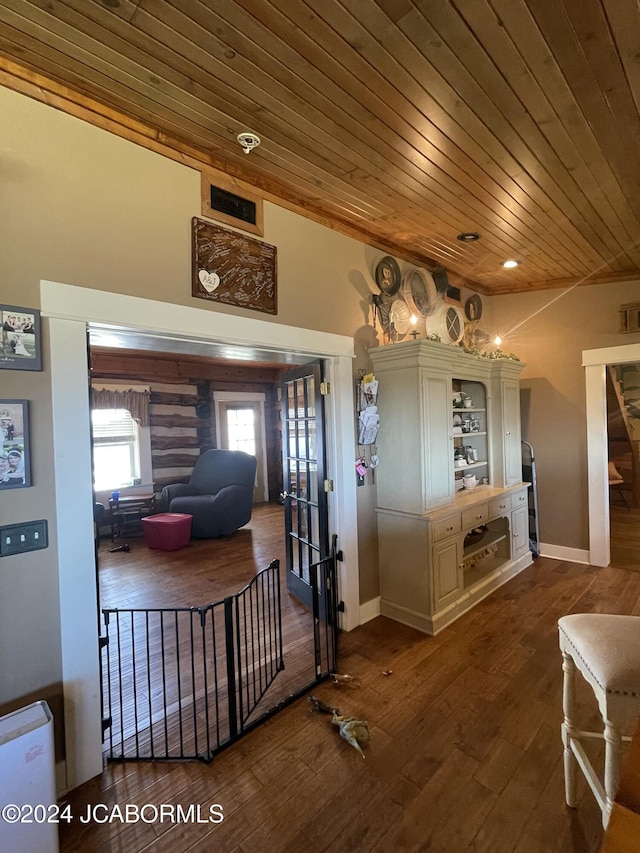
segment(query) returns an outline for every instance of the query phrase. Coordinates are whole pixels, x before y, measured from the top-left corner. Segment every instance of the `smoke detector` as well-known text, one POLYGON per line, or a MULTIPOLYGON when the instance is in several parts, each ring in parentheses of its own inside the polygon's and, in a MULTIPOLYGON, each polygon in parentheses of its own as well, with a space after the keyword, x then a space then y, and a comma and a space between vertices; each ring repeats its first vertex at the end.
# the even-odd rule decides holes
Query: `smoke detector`
POLYGON ((252 150, 260 145, 260 138, 255 134, 248 132, 241 132, 237 137, 238 142, 243 149, 245 154, 249 154, 252 150))

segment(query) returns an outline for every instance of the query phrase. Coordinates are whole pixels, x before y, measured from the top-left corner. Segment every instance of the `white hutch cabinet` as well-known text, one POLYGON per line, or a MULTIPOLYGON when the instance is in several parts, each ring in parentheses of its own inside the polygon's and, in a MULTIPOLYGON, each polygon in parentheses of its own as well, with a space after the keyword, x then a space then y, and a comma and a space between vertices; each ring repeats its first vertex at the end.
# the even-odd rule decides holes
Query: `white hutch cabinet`
POLYGON ((479 358, 450 345, 428 340, 415 340, 369 350, 379 388, 377 403, 381 421, 376 445, 381 464, 376 468, 381 604, 381 613, 433 635, 532 562, 529 548, 527 484, 521 482, 519 378, 523 365, 515 360, 479 358), (464 489, 462 478, 475 475, 478 486, 464 489))

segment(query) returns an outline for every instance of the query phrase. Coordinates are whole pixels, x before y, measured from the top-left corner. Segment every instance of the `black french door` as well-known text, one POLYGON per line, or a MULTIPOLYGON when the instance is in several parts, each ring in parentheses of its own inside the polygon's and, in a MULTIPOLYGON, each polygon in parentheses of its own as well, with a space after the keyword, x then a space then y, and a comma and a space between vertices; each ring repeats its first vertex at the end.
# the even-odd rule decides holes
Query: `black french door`
POLYGON ((286 566, 287 588, 307 607, 312 608, 311 567, 329 556, 328 505, 326 490, 324 397, 322 393, 323 365, 321 361, 315 361, 289 371, 282 379, 283 467, 283 494, 285 510, 286 566))

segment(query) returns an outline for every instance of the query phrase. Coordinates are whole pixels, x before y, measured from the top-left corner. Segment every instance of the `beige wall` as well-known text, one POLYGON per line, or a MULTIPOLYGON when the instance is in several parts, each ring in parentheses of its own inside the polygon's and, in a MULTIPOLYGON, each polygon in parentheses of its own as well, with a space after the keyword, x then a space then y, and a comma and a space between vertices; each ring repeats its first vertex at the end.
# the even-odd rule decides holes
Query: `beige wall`
POLYGON ((491 300, 495 331, 504 338, 503 350, 515 352, 526 364, 521 377, 522 423, 523 438, 534 445, 538 484, 540 538, 543 543, 583 550, 589 549, 588 514, 588 492, 584 369, 581 365, 584 350, 640 343, 640 334, 619 334, 618 308, 622 304, 640 300, 640 281, 615 284, 582 286, 565 293, 557 290, 498 297, 491 300))

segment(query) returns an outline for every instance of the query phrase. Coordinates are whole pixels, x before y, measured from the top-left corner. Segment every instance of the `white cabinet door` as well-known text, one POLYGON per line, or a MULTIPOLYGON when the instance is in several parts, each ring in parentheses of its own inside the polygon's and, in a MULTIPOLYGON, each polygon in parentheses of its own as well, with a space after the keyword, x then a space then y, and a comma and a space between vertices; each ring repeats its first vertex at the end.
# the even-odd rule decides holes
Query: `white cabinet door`
POLYGON ((434 598, 435 610, 439 609, 450 601, 454 601, 462 591, 463 580, 462 575, 462 561, 460 537, 456 537, 433 545, 433 558, 434 598))
POLYGON ((512 560, 529 551, 529 544, 528 507, 524 506, 513 511, 511 516, 512 522, 511 528, 512 544, 512 560))
POLYGON ((502 380, 502 414, 504 466, 505 486, 514 485, 521 482, 522 478, 521 446, 520 441, 520 411, 519 384, 517 380, 502 380))

